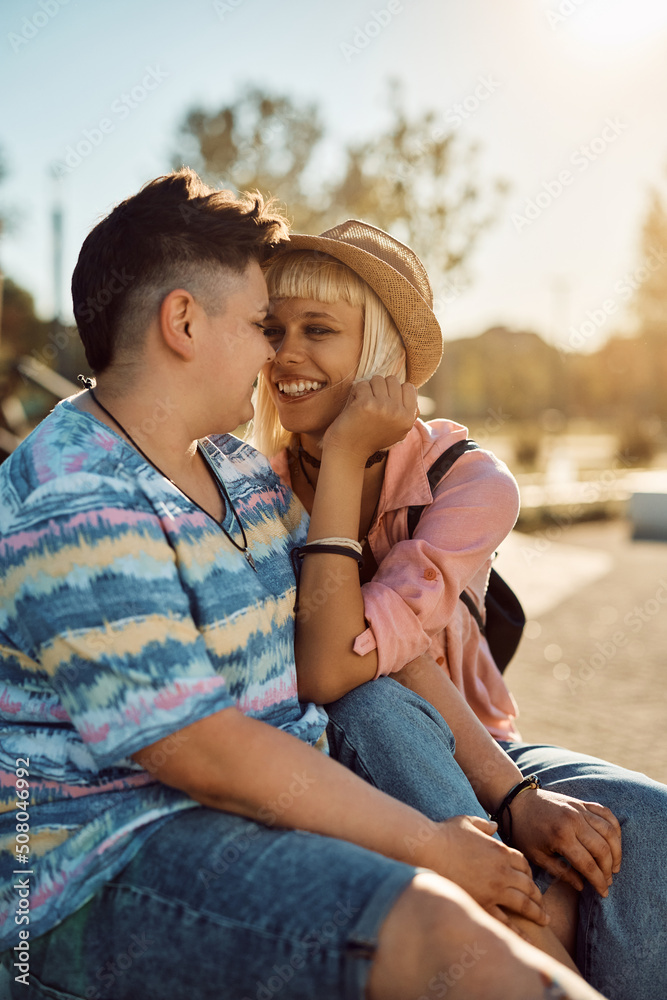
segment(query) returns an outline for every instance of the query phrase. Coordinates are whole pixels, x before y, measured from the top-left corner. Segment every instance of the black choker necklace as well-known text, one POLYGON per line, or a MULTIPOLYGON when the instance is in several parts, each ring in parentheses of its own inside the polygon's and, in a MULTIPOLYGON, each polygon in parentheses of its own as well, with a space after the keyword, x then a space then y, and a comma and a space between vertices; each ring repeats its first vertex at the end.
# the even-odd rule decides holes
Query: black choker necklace
POLYGON ((132 445, 143 457, 152 466, 196 506, 215 521, 235 548, 242 552, 252 569, 256 571, 256 566, 248 546, 247 537, 242 523, 228 494, 223 482, 219 479, 211 467, 199 443, 197 448, 201 451, 207 469, 219 492, 225 511, 228 505, 239 528, 243 539, 243 546, 239 545, 224 527, 222 523, 217 521, 212 515, 186 493, 146 454, 116 417, 100 402, 94 390, 94 382, 89 378, 79 374, 78 379, 89 392, 96 404, 117 426, 127 438, 132 445))
MULTIPOLYGON (((319 469, 322 461, 312 456, 299 444, 299 457, 315 468, 319 469)), ((365 464, 365 468, 370 468, 384 459, 387 455, 387 451, 375 451, 367 460, 365 464)))

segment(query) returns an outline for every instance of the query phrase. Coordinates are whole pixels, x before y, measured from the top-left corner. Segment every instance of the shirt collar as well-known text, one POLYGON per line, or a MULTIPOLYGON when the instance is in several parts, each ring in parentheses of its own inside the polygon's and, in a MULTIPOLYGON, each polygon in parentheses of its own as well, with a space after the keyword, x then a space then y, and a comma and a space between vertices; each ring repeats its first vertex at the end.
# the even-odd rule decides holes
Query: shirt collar
POLYGON ((378 514, 414 505, 424 505, 432 502, 432 494, 428 481, 428 471, 437 458, 454 443, 467 437, 467 429, 461 425, 447 420, 435 420, 427 423, 418 419, 408 435, 390 449, 388 454, 382 491, 378 508, 378 514))

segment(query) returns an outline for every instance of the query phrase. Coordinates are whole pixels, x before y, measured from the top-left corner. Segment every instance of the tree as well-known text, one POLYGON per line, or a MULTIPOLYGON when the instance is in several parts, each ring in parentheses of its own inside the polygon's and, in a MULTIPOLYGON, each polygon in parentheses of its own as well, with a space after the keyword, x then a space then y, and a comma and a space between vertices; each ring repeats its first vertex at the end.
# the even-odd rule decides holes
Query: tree
POLYGON ((641 245, 641 262, 632 276, 637 285, 634 300, 634 308, 640 335, 652 338, 659 337, 667 342, 667 209, 658 191, 652 191, 651 202, 642 228, 641 245))
POLYGON ((466 272, 465 267, 481 234, 493 221, 499 197, 504 193, 505 183, 497 181, 484 189, 476 178, 476 162, 479 151, 476 145, 465 145, 452 130, 443 127, 435 110, 428 110, 412 118, 406 113, 400 85, 395 81, 390 84, 388 100, 390 119, 384 130, 362 143, 347 145, 345 172, 341 180, 328 188, 329 216, 332 222, 341 221, 341 207, 345 206, 348 214, 366 219, 407 242, 422 258, 433 280, 448 273, 456 274, 460 283, 466 272))
POLYGON ((2 334, 2 344, 4 351, 12 357, 42 350, 47 342, 49 324, 39 319, 35 312, 33 299, 29 292, 17 284, 10 278, 5 278, 2 306, 3 325, 2 334))
POLYGON ((646 418, 657 416, 663 420, 667 419, 667 397, 664 392, 667 379, 667 210, 663 199, 658 191, 654 189, 642 228, 640 247, 641 257, 638 267, 633 271, 629 282, 635 290, 633 304, 637 325, 636 336, 632 346, 639 382, 635 394, 633 413, 646 418))
POLYGON ((286 95, 272 95, 249 86, 236 99, 213 113, 196 108, 189 112, 179 131, 179 153, 172 158, 175 166, 188 161, 210 181, 241 189, 254 189, 275 195, 286 205, 295 231, 319 232, 347 218, 361 218, 407 241, 423 259, 434 283, 447 273, 456 273, 459 284, 465 275, 465 267, 481 233, 494 218, 496 203, 504 188, 502 182, 480 185, 475 176, 478 148, 464 143, 452 130, 439 123, 437 112, 430 110, 411 117, 406 112, 400 85, 394 81, 388 88, 388 124, 366 140, 345 145, 338 160, 343 168, 322 173, 315 158, 326 132, 315 104, 299 104, 286 95))
POLYGON ((177 140, 178 151, 172 158, 174 168, 187 162, 211 183, 224 185, 237 191, 258 189, 264 194, 279 196, 287 207, 297 229, 305 228, 318 219, 319 211, 307 193, 309 189, 305 174, 324 132, 317 108, 311 104, 299 104, 284 96, 265 93, 256 87, 247 86, 233 102, 211 113, 197 107, 191 110, 180 127, 177 140))

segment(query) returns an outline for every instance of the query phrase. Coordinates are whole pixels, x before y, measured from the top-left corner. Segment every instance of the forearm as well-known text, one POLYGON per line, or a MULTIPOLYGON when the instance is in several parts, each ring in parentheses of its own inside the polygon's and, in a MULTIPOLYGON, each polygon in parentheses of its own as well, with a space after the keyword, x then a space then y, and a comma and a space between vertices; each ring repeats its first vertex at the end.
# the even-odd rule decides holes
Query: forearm
MULTIPOLYGON (((303 557, 301 570, 295 648, 300 698, 325 703, 336 700, 353 688, 373 678, 377 669, 377 655, 375 650, 362 657, 353 652, 354 638, 365 630, 364 607, 358 569, 354 559, 343 555, 319 553, 303 557)), ((327 451, 325 446, 310 523, 308 541, 334 536, 357 539, 364 477, 364 466, 354 457, 340 451, 327 451)))
POLYGON ((431 870, 458 883, 487 908, 502 905, 543 923, 541 900, 524 857, 492 838, 494 825, 478 817, 457 816, 439 823, 383 793, 335 761, 288 734, 247 716, 232 707, 196 722, 133 755, 134 760, 160 780, 209 807, 244 816, 268 826, 296 829, 343 840, 393 859, 431 870))
POLYGON ((476 716, 454 684, 429 654, 424 654, 405 666, 402 670, 392 674, 394 678, 432 704, 445 720, 451 729, 456 741, 455 758, 471 784, 481 804, 491 813, 495 812, 509 790, 522 779, 521 772, 506 753, 501 749, 476 716))
POLYGON ((181 790, 206 806, 242 815, 267 825, 303 830, 348 841, 395 859, 428 866, 425 846, 423 858, 415 854, 415 844, 420 851, 425 831, 437 830, 437 826, 420 813, 379 791, 327 756, 290 735, 232 709, 226 709, 181 730, 178 752, 159 753, 162 741, 145 748, 133 757, 166 784, 181 790))

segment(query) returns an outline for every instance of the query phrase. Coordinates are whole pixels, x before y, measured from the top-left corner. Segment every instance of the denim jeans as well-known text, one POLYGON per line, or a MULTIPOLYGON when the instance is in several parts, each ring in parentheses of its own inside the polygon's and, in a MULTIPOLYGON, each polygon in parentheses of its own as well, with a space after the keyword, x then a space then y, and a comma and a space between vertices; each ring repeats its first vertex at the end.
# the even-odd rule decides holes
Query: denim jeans
MULTIPOLYGON (((667 1000, 667 787, 644 776, 590 757, 549 746, 501 744, 525 774, 538 773, 546 787, 585 800, 599 802, 614 811, 622 827, 623 861, 606 900, 586 883, 580 895, 577 963, 588 982, 611 1000, 667 1000)), ((327 708, 330 716, 328 735, 332 754, 380 789, 419 809, 435 821, 464 813, 487 816, 453 756, 454 742, 451 731, 432 706, 390 678, 380 678, 358 688, 327 708)), ((537 880, 541 887, 548 885, 552 876, 537 870, 537 880)))
POLYGON ((524 774, 538 773, 545 787, 587 801, 596 801, 610 808, 620 822, 622 833, 622 863, 606 899, 599 896, 587 882, 580 896, 577 961, 586 980, 611 1000, 654 1000, 667 997, 667 787, 638 772, 630 771, 598 759, 551 746, 502 743, 524 774))
POLYGON ((273 829, 236 816, 203 807, 175 815, 151 837, 129 865, 86 904, 50 932, 30 942, 30 985, 14 982, 13 955, 5 951, 0 968, 0 997, 34 1000, 270 1000, 277 996, 294 1000, 362 1000, 380 926, 399 895, 413 879, 416 869, 343 841, 303 832, 273 829))

